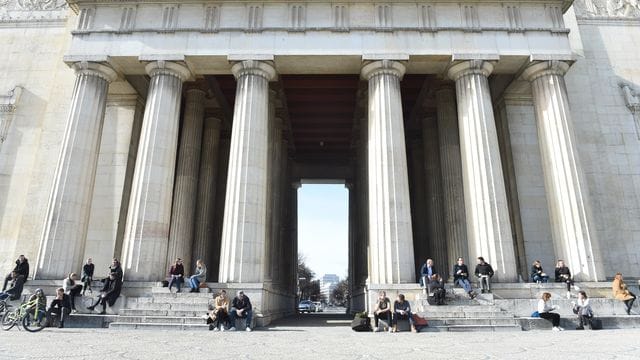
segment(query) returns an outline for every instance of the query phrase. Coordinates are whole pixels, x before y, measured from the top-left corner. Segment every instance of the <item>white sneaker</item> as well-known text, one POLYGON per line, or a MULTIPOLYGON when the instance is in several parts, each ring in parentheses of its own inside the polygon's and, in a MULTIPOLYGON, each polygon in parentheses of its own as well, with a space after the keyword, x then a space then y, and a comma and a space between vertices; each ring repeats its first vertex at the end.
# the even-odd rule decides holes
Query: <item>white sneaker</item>
POLYGON ((555 332, 561 331, 558 327, 554 327, 553 326, 552 331, 557 331, 555 332))
POLYGON ((560 331, 564 331, 565 329, 561 327, 559 327, 558 328, 560 331))
POLYGON ((569 291, 568 290, 566 295, 568 300, 569 299, 571 298, 571 292, 569 291))
POLYGON ((232 327, 228 330, 231 331, 236 331, 236 328, 234 327, 232 327))
POLYGON ((374 327, 373 330, 373 332, 379 332, 379 328, 378 327, 374 327))
POLYGON ((247 332, 251 332, 253 330, 249 327, 246 327, 245 331, 247 332))
POLYGON ((219 329, 215 327, 211 330, 214 332, 220 331, 219 330, 219 329))
POLYGON ((574 289, 577 291, 581 290, 579 289, 581 288, 577 285, 574 285, 574 289))
POLYGON ((393 333, 393 328, 389 327, 388 331, 389 333, 393 333))
POLYGON ((224 326, 222 324, 220 327, 220 332, 224 332, 225 330, 224 326))

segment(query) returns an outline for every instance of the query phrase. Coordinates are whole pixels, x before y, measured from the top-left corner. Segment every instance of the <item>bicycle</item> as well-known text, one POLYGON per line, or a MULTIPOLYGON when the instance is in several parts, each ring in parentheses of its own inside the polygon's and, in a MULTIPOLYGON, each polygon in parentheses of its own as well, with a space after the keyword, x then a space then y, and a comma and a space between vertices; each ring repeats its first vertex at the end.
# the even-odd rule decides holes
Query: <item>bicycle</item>
POLYGON ((38 299, 34 299, 23 303, 15 309, 5 311, 5 312, 2 318, 2 322, 1 326, 4 331, 7 331, 17 325, 20 330, 21 327, 30 332, 36 332, 41 330, 46 327, 47 321, 44 309, 38 309, 38 299))
POLYGON ((0 299, 0 314, 2 314, 6 311, 12 306, 6 302, 6 299, 2 299, 1 301, 0 299))

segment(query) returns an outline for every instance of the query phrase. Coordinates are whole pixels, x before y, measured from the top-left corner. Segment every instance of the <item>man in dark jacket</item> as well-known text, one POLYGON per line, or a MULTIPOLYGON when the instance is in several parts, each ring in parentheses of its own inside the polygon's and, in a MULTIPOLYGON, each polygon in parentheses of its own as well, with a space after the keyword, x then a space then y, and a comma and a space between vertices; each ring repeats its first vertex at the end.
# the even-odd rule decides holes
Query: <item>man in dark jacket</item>
POLYGON ((490 280, 494 273, 491 265, 485 261, 483 257, 477 257, 478 263, 475 269, 475 275, 479 278, 481 290, 482 293, 491 293, 490 284, 490 280))
POLYGON ((4 284, 2 290, 4 292, 7 287, 9 281, 15 280, 14 272, 19 276, 23 276, 22 283, 26 282, 29 272, 29 264, 27 260, 24 255, 20 255, 16 261, 16 265, 12 272, 8 274, 5 278, 4 284))
POLYGON ((108 280, 105 283, 97 302, 86 308, 93 311, 98 304, 102 304, 102 311, 100 312, 100 316, 106 314, 106 305, 113 306, 120 295, 121 290, 122 286, 122 281, 118 278, 116 273, 111 273, 108 280))
POLYGON ((58 328, 63 328, 65 320, 71 311, 71 299, 69 295, 65 294, 63 288, 58 288, 56 291, 56 298, 52 302, 47 312, 47 316, 50 321, 54 320, 57 316, 59 320, 58 328))
POLYGON ((0 292, 0 300, 3 300, 7 298, 11 300, 16 300, 20 298, 23 290, 24 277, 17 275, 17 271, 13 271, 11 275, 13 280, 11 282, 10 287, 6 291, 0 292))
POLYGON ((112 258, 112 264, 109 268, 110 275, 111 274, 115 274, 115 277, 120 280, 121 283, 123 280, 123 271, 120 263, 118 259, 114 258, 113 260, 112 258))
POLYGON ((455 263, 453 270, 453 275, 454 283, 462 287, 472 300, 475 296, 473 290, 468 277, 468 268, 466 264, 464 264, 464 260, 462 257, 458 257, 456 265, 455 263))
POLYGON ((235 331, 235 318, 246 318, 246 331, 252 331, 251 327, 252 315, 252 306, 248 296, 245 295, 243 291, 239 291, 237 295, 232 302, 232 306, 230 312, 230 320, 231 326, 230 331, 235 331))
POLYGON ((429 293, 432 294, 435 304, 440 305, 444 305, 445 303, 446 291, 444 287, 444 282, 442 278, 438 274, 434 274, 431 278, 428 283, 429 293))
POLYGON ((438 274, 437 270, 435 269, 433 260, 428 258, 422 266, 420 272, 420 284, 421 286, 426 288, 426 285, 432 277, 434 275, 438 274))

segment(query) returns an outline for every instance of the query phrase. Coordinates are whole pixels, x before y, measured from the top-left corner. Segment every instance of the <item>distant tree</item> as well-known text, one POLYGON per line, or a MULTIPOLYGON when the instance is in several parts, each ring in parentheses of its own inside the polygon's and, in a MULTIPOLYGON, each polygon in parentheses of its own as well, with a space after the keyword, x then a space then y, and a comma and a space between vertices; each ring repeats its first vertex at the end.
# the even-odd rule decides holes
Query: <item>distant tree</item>
POLYGON ((297 277, 299 286, 299 290, 300 300, 306 300, 321 301, 322 299, 320 292, 320 284, 319 280, 313 280, 315 273, 306 265, 304 256, 298 253, 298 268, 297 277))
POLYGON ((349 292, 349 279, 347 278, 340 281, 332 292, 330 301, 336 304, 344 305, 348 298, 349 292))

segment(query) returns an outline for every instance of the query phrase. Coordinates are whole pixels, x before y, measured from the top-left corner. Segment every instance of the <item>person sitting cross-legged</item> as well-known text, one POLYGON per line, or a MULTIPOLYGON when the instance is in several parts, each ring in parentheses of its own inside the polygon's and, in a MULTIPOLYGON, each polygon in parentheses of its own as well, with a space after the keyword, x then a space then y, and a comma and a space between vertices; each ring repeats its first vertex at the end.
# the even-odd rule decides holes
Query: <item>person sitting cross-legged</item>
POLYGON ((209 326, 209 330, 216 331, 224 331, 226 326, 228 326, 229 318, 229 298, 227 297, 226 290, 222 289, 217 297, 209 305, 209 309, 210 311, 209 316, 207 319, 207 323, 209 326))
POLYGON ((245 295, 243 291, 238 291, 237 296, 233 299, 230 312, 230 320, 231 326, 230 331, 236 331, 235 322, 236 318, 246 318, 246 331, 252 331, 251 327, 252 315, 252 306, 250 300, 247 295, 245 295))
POLYGON ((474 293, 470 282, 468 277, 469 273, 468 268, 466 264, 464 264, 464 259, 461 257, 459 257, 456 264, 453 269, 453 275, 454 283, 462 287, 471 299, 475 298, 475 293, 474 293))
POLYGON ((56 298, 52 302, 47 312, 47 316, 51 323, 56 317, 59 319, 58 327, 63 329, 65 320, 71 311, 71 299, 70 295, 65 294, 64 288, 58 288, 56 291, 56 298))

